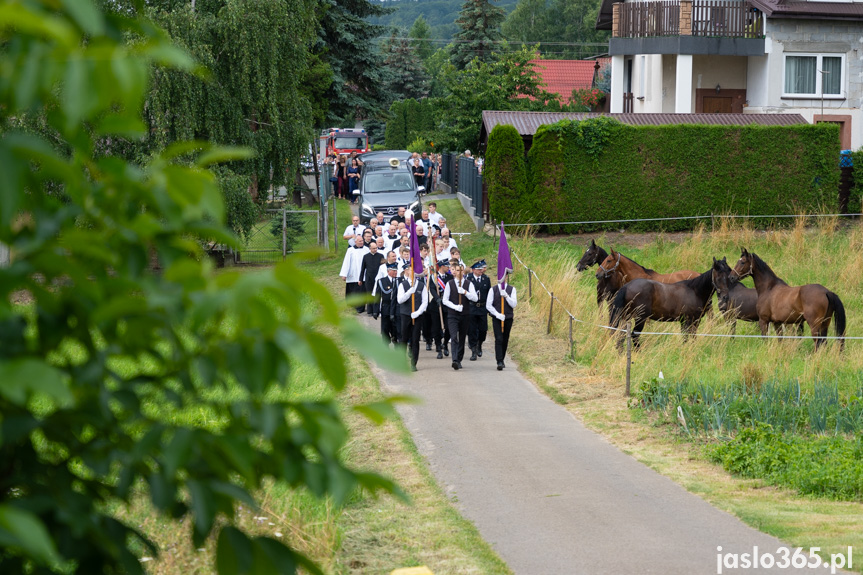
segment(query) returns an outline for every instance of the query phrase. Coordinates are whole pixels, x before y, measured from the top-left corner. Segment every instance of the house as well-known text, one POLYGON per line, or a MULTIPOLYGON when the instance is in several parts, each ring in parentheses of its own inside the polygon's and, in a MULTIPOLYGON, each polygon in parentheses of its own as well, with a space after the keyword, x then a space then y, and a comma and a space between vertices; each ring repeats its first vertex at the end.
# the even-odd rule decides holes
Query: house
POLYGON ((624 114, 613 114, 558 112, 494 111, 482 111, 482 122, 479 146, 479 154, 484 154, 489 135, 497 124, 506 124, 514 126, 523 139, 526 152, 531 148, 533 138, 539 126, 553 124, 561 120, 582 120, 603 115, 609 116, 625 124, 636 125, 662 125, 685 124, 710 125, 758 125, 783 126, 808 123, 801 115, 797 114, 695 114, 655 114, 651 113, 639 114, 630 113, 624 114))
POLYGON ((841 147, 857 149, 863 144, 863 42, 863 3, 780 0, 676 0, 615 2, 603 0, 595 28, 613 31, 608 50, 612 58, 611 113, 648 113, 799 114, 809 122, 832 122, 841 125, 841 147))
POLYGON ((593 87, 595 78, 603 64, 600 60, 555 60, 535 59, 528 62, 532 64, 547 92, 559 95, 563 104, 568 104, 571 99, 572 92, 577 89, 588 89, 593 87))

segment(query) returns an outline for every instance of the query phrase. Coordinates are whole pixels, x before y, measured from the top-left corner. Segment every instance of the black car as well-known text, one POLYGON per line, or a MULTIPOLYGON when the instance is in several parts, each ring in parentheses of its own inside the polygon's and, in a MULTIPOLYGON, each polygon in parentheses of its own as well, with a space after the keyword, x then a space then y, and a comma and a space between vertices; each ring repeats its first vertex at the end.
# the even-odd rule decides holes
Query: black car
POLYGON ((398 165, 382 164, 374 164, 364 166, 358 189, 353 192, 358 198, 360 206, 359 213, 361 224, 366 225, 379 212, 383 212, 386 221, 397 214, 399 206, 413 211, 415 220, 419 220, 422 209, 421 194, 426 190, 421 186, 417 186, 415 180, 406 163, 399 160, 398 165))
POLYGON ((412 153, 406 150, 386 150, 384 151, 376 151, 364 153, 357 156, 357 159, 361 161, 364 166, 381 165, 388 165, 391 159, 394 158, 398 159, 403 164, 409 160, 412 156, 412 153))

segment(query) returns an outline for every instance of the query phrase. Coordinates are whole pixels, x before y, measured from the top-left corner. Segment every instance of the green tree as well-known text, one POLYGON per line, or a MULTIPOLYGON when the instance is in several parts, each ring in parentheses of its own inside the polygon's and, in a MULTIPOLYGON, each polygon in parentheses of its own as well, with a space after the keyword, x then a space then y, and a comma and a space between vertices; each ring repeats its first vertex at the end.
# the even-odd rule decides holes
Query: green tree
POLYGON ((500 52, 489 62, 474 61, 463 71, 453 71, 446 76, 448 95, 435 101, 435 116, 438 127, 434 134, 434 141, 439 149, 462 150, 466 148, 475 149, 478 142, 481 124, 482 110, 560 110, 559 96, 546 92, 540 85, 541 80, 530 60, 535 58, 535 52, 523 46, 518 50, 500 52))
POLYGON ((421 13, 416 19, 410 29, 408 35, 411 40, 411 45, 416 56, 424 63, 429 59, 434 52, 430 39, 431 37, 431 28, 421 13))
POLYGON ((520 0, 515 9, 506 18, 501 28, 504 35, 509 41, 523 43, 540 42, 539 48, 545 57, 578 59, 603 53, 606 49, 601 46, 582 46, 581 43, 607 43, 609 35, 607 31, 595 31, 596 17, 601 4, 592 0, 520 0))
POLYGON ((389 71, 389 92, 394 99, 411 98, 422 98, 428 95, 428 78, 421 61, 416 54, 409 40, 405 38, 396 38, 393 34, 387 47, 386 64, 389 71))
POLYGON ((482 62, 488 62, 494 53, 499 50, 496 44, 503 38, 500 27, 506 15, 503 9, 493 4, 491 0, 465 0, 456 22, 460 30, 454 35, 451 56, 452 63, 459 69, 463 69, 473 60, 477 58, 482 62))
MULTIPOLYGON (((346 468, 339 457, 348 435, 334 402, 290 400, 284 391, 296 366, 310 363, 337 390, 346 383, 345 363, 333 336, 386 359, 359 325, 342 318, 327 290, 291 261, 255 274, 214 274, 195 237, 212 237, 236 246, 233 234, 224 225, 224 203, 209 164, 250 160, 246 148, 218 148, 204 142, 174 143, 144 164, 134 164, 112 153, 116 140, 143 138, 149 128, 140 115, 153 69, 167 66, 189 73, 198 66, 138 11, 106 14, 86 0, 61 4, 35 1, 0 3, 2 42, 0 68, 0 241, 12 248, 14 263, 0 272, 0 573, 143 573, 138 555, 157 551, 137 526, 122 523, 108 511, 143 496, 160 512, 186 521, 196 547, 217 532, 217 569, 221 575, 244 572, 293 573, 301 566, 312 573, 319 570, 279 540, 246 535, 229 523, 238 505, 255 507, 252 494, 271 479, 344 501, 355 487, 394 490, 390 481, 346 468), (28 115, 40 119, 43 133, 19 129, 28 115), (26 305, 11 305, 13 293, 27 298, 26 305), (152 258, 157 259, 162 273, 150 273, 152 258)), ((377 417, 389 410, 389 404, 362 408, 377 417)))
POLYGON ((406 107, 404 101, 396 101, 391 104, 388 119, 386 125, 386 134, 385 141, 387 149, 406 149, 408 142, 406 116, 406 107))
POLYGON ((328 7, 322 18, 318 35, 319 40, 315 53, 320 55, 332 69, 333 81, 325 96, 328 101, 327 124, 352 126, 355 120, 382 115, 391 99, 387 91, 388 81, 383 55, 375 40, 387 30, 384 26, 372 24, 371 19, 388 13, 389 9, 380 3, 367 0, 329 0, 323 3, 328 7))
POLYGON ((511 223, 518 223, 524 221, 533 221, 533 204, 526 188, 525 148, 522 137, 513 126, 500 124, 492 130, 488 140, 483 177, 488 184, 488 191, 490 215, 496 220, 511 223))
POLYGON ((253 148, 254 158, 230 164, 231 170, 250 179, 252 195, 256 197, 258 188, 289 184, 313 135, 313 111, 308 95, 318 93, 329 78, 319 60, 312 71, 307 46, 315 36, 314 5, 311 0, 225 0, 221 2, 202 2, 193 9, 190 4, 156 3, 150 11, 155 20, 163 25, 174 41, 183 46, 211 71, 211 82, 176 70, 156 69, 146 108, 150 136, 145 142, 147 153, 155 153, 178 141, 195 139, 226 142, 253 148), (314 87, 302 87, 303 80, 309 80, 314 87), (288 168, 272 170, 273 166, 284 166, 288 168))

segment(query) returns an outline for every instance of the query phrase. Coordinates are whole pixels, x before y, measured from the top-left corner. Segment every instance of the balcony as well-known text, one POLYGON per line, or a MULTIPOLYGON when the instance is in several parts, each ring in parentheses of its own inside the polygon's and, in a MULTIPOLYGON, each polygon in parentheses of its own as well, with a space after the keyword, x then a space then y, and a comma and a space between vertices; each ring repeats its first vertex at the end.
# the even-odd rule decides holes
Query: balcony
POLYGON ((613 4, 610 50, 611 54, 685 54, 764 55, 764 14, 746 0, 661 0, 654 1, 621 2, 613 4))

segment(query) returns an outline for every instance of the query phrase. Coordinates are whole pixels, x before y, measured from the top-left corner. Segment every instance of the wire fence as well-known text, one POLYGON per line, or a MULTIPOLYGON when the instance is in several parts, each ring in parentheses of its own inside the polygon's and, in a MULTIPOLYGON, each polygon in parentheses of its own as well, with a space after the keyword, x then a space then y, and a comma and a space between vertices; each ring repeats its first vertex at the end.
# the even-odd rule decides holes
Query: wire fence
POLYGON ((709 215, 651 218, 607 220, 598 220, 554 222, 510 223, 504 224, 508 227, 544 226, 561 225, 585 225, 652 222, 714 219, 718 220, 727 219, 776 219, 799 218, 848 217, 856 217, 863 216, 863 213, 835 213, 833 214, 790 214, 768 215, 735 214, 723 215, 709 215))
MULTIPOLYGON (((569 353, 567 357, 574 361, 576 353, 576 343, 574 337, 574 323, 600 329, 622 333, 626 338, 626 395, 630 396, 630 379, 632 340, 632 335, 659 336, 672 336, 715 338, 765 339, 796 340, 811 339, 812 336, 802 335, 777 335, 699 333, 634 331, 629 321, 624 328, 590 322, 578 318, 568 309, 564 305, 545 284, 531 267, 526 264, 514 251, 510 250, 512 256, 528 273, 528 298, 532 300, 533 283, 534 279, 549 296, 549 306, 546 335, 552 334, 553 317, 555 301, 568 317, 569 321, 568 337, 569 341, 569 353)), ((831 340, 854 341, 863 340, 863 336, 825 336, 818 339, 831 340)))

